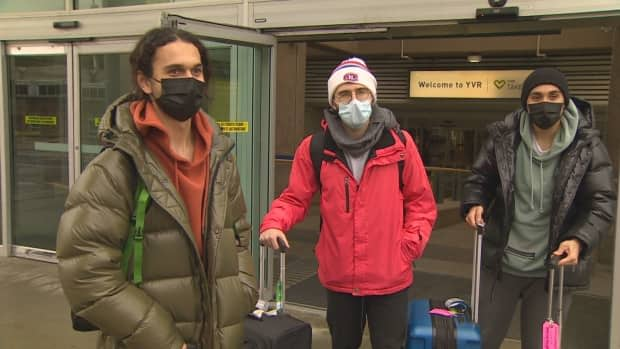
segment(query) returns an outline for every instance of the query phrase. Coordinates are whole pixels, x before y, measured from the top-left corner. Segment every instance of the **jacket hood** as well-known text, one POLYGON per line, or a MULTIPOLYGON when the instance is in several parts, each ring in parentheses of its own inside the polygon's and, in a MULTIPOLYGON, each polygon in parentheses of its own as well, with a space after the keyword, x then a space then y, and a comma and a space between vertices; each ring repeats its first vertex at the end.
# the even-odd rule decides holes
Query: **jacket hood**
MULTIPOLYGON (((579 115, 579 119, 577 127, 577 137, 583 136, 587 138, 599 135, 599 131, 595 129, 595 119, 592 107, 590 103, 575 97, 570 98, 577 110, 579 115)), ((487 127, 490 136, 495 137, 504 137, 513 132, 519 129, 521 113, 526 112, 523 108, 520 108, 508 114, 503 120, 492 123, 487 127)))
POLYGON ((366 152, 378 142, 382 134, 384 129, 394 129, 399 127, 398 123, 392 112, 388 109, 380 107, 377 104, 373 105, 368 127, 364 135, 358 139, 352 139, 348 134, 336 110, 332 108, 328 108, 324 110, 324 129, 328 128, 332 137, 340 149, 354 156, 360 156, 366 152))
POLYGON ((576 133, 579 121, 579 111, 576 106, 571 100, 564 110, 561 120, 561 126, 554 139, 551 149, 547 152, 543 154, 539 154, 535 149, 534 141, 534 137, 531 126, 529 113, 522 109, 519 116, 520 120, 520 125, 519 127, 522 141, 527 147, 530 152, 530 156, 539 160, 544 161, 559 155, 568 147, 574 138, 576 133))
MULTIPOLYGON (((127 150, 124 146, 127 142, 133 143, 135 139, 141 139, 134 123, 132 115, 129 109, 131 103, 137 100, 136 96, 132 94, 127 94, 120 97, 108 106, 100 122, 98 130, 98 137, 101 143, 105 147, 115 147, 120 145, 127 150)), ((214 120, 203 111, 200 113, 207 118, 213 130, 213 135, 212 150, 223 152, 234 145, 233 141, 222 133, 220 128, 214 120)))

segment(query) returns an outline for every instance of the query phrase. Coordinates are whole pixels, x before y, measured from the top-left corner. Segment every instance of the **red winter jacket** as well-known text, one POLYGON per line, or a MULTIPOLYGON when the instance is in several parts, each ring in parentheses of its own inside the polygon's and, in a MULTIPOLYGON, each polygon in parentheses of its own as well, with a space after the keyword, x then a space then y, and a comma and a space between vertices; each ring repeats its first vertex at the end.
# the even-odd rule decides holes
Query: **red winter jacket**
MULTIPOLYGON (((320 211, 322 219, 321 231, 315 253, 319 264, 318 276, 323 286, 330 290, 358 295, 381 295, 394 293, 408 287, 413 281, 412 262, 420 257, 429 239, 436 216, 436 207, 432 191, 422 162, 413 139, 406 131, 402 131, 406 138, 405 145, 394 131, 385 129, 378 143, 371 150, 360 183, 356 181, 348 167, 342 151, 338 149, 328 131, 325 137, 325 157, 321 169, 321 190, 320 211), (402 176, 404 187, 400 189, 398 162, 404 156, 404 166, 402 176)), ((310 146, 311 136, 305 138, 297 149, 294 158, 288 186, 276 200, 262 222, 260 231, 275 227, 286 232, 305 217, 313 195, 319 188, 310 156, 310 146)))

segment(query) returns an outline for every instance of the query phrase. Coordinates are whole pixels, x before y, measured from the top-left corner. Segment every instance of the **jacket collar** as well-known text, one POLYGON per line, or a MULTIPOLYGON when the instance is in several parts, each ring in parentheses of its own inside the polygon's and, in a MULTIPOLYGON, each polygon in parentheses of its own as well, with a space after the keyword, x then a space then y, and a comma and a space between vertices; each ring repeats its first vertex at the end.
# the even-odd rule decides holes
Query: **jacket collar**
MULTIPOLYGON (((575 138, 589 138, 599 134, 599 131, 594 128, 595 120, 593 109, 590 103, 575 97, 571 97, 572 100, 579 112, 579 118, 577 134, 575 138)), ((495 122, 489 125, 487 129, 491 137, 500 138, 498 139, 505 138, 510 134, 519 131, 520 114, 523 112, 523 108, 519 108, 506 116, 504 120, 495 122)))
MULTIPOLYGON (((139 150, 142 144, 129 109, 130 103, 136 100, 134 96, 130 94, 126 94, 113 102, 106 110, 101 120, 98 131, 98 135, 101 143, 106 147, 119 147, 123 150, 129 153, 132 157, 137 156, 141 153, 139 150)), ((207 118, 213 130, 213 134, 211 155, 218 157, 225 153, 232 147, 234 142, 223 134, 215 121, 203 111, 203 113, 207 118)))

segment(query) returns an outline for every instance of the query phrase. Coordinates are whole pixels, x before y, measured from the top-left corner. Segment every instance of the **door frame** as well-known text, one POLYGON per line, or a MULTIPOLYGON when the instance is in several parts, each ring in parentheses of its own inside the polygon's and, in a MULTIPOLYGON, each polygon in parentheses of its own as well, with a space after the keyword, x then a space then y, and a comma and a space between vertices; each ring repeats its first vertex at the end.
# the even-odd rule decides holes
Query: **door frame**
POLYGON ((9 141, 8 117, 9 113, 8 102, 7 66, 6 45, 4 42, 0 41, 0 257, 6 257, 10 255, 11 238, 10 229, 10 200, 8 192, 10 185, 9 169, 8 164, 9 156, 9 141))
MULTIPOLYGON (((1 76, 4 86, 4 92, 2 96, 4 100, 4 116, 2 120, 5 127, 4 135, 5 139, 3 143, 6 147, 0 153, 4 156, 2 172, 6 177, 2 182, 6 187, 2 189, 3 210, 2 215, 3 222, 4 252, 8 256, 16 256, 48 262, 56 262, 56 255, 54 251, 29 246, 15 245, 12 240, 12 218, 13 208, 11 204, 12 193, 13 189, 10 182, 14 165, 9 159, 10 155, 9 151, 13 150, 10 143, 12 129, 9 120, 10 111, 9 104, 8 68, 5 62, 1 76)), ((53 55, 57 56, 64 55, 66 60, 67 98, 67 126, 69 127, 67 140, 69 147, 71 140, 71 125, 69 121, 73 118, 73 111, 71 107, 73 103, 73 97, 70 92, 73 88, 73 81, 71 81, 71 65, 73 64, 72 47, 69 43, 53 43, 36 41, 38 42, 14 42, 4 43, 3 50, 0 55, 8 61, 8 57, 12 56, 53 55)), ((69 181, 72 181, 72 160, 69 155, 68 162, 69 181)))

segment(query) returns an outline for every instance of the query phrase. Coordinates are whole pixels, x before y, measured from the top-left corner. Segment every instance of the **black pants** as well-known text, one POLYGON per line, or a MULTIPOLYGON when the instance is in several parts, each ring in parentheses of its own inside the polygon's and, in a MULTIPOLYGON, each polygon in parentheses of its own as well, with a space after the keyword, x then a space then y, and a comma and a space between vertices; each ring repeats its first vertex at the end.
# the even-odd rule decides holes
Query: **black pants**
POLYGON ((354 296, 350 294, 327 291, 327 320, 332 340, 332 349, 356 349, 360 347, 365 326, 368 318, 371 341, 373 349, 400 349, 404 348, 406 332, 408 311, 407 306, 408 301, 407 288, 394 294, 377 296, 354 296))
MULTIPOLYGON (((503 272, 501 280, 496 280, 496 275, 487 269, 482 267, 481 278, 479 320, 481 331, 483 349, 499 349, 509 328, 514 313, 520 302, 521 336, 521 349, 540 349, 542 345, 542 325, 547 316, 548 306, 548 297, 545 278, 522 277, 503 272)), ((572 299, 572 291, 564 290, 563 301, 563 319, 565 324, 572 299)), ((557 320, 559 311, 557 291, 553 303, 554 319, 557 320)))

